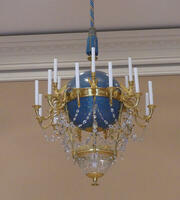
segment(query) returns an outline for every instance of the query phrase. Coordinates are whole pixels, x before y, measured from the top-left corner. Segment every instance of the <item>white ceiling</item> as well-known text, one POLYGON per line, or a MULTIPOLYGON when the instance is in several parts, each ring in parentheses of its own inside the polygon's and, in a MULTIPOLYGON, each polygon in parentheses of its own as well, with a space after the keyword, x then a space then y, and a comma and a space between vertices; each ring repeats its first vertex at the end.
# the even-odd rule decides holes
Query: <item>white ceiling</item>
MULTIPOLYGON (((13 34, 20 34, 41 33, 62 32, 83 31, 89 29, 89 0, 18 0, 0 0, 0 35, 13 34)), ((159 28, 176 27, 180 27, 180 14, 179 10, 180 4, 180 0, 121 0, 101 1, 95 1, 95 6, 96 26, 98 30, 127 29, 159 28)))

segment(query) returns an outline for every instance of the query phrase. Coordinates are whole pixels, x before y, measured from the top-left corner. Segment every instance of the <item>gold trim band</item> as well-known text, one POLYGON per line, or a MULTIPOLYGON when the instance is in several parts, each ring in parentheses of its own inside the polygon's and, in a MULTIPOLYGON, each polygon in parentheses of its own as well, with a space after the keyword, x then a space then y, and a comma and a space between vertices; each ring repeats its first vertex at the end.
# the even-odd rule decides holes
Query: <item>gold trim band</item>
POLYGON ((89 148, 91 149, 81 150, 76 150, 75 153, 78 157, 82 157, 87 154, 96 153, 103 154, 108 156, 112 156, 114 160, 114 155, 115 155, 113 150, 109 149, 102 149, 94 148, 96 149, 92 148, 89 148))
POLYGON ((76 89, 78 88, 73 88, 71 91, 66 93, 66 101, 69 102, 75 99, 77 99, 78 95, 77 95, 78 93, 80 98, 82 97, 97 96, 108 97, 108 99, 111 95, 111 90, 112 92, 112 98, 117 100, 120 101, 121 92, 119 88, 117 87, 113 87, 111 88, 82 88, 76 89))

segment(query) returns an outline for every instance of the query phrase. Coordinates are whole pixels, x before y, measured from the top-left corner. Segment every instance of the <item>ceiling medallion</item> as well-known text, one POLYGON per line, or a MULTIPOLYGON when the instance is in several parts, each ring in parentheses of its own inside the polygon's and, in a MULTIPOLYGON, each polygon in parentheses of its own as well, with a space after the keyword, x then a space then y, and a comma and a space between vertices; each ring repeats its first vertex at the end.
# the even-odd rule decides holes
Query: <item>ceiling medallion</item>
POLYGON ((52 70, 48 70, 48 91, 45 97, 49 106, 49 111, 45 117, 42 111, 42 94, 39 94, 39 84, 37 79, 35 82, 35 105, 33 105, 36 114, 36 118, 38 122, 43 129, 51 128, 49 139, 47 134, 45 137, 51 141, 60 140, 64 147, 66 153, 72 157, 74 161, 82 169, 86 176, 92 179, 92 185, 98 185, 98 179, 102 177, 105 173, 117 159, 118 154, 124 152, 129 139, 135 140, 137 137, 135 130, 136 125, 143 128, 147 126, 152 116, 155 106, 153 102, 153 97, 152 82, 148 81, 148 93, 145 94, 146 105, 145 106, 145 114, 141 116, 139 109, 139 102, 142 95, 139 88, 138 68, 132 68, 132 60, 128 57, 129 76, 125 76, 125 85, 115 80, 112 74, 112 63, 108 62, 108 74, 100 71, 96 71, 95 63, 98 55, 98 40, 96 35, 96 31, 94 27, 94 1, 90 0, 90 19, 91 26, 87 42, 87 52, 88 58, 91 62, 91 71, 87 71, 79 75, 79 63, 75 63, 75 76, 68 84, 61 87, 61 80, 58 74, 58 66, 57 59, 54 59, 54 71, 52 75, 52 70))

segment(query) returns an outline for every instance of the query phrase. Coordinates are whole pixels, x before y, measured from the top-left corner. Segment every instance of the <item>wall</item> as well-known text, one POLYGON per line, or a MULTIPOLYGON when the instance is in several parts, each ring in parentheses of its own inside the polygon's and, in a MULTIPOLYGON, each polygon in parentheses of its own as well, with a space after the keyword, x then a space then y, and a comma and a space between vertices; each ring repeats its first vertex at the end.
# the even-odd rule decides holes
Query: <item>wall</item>
MULTIPOLYGON (((71 160, 66 160, 66 157, 60 144, 50 144, 46 142, 42 135, 42 131, 35 120, 32 105, 34 101, 34 82, 1 82, 0 85, 0 199, 7 200, 85 200, 111 200, 116 200, 120 199, 125 200, 150 200, 154 199, 163 200, 176 200, 180 199, 180 192, 179 188, 180 180, 180 155, 180 119, 179 114, 180 108, 179 104, 180 100, 180 76, 156 76, 154 77, 141 77, 141 90, 145 92, 146 83, 150 78, 153 82, 155 97, 155 101, 157 108, 146 134, 144 142, 140 143, 134 143, 130 142, 123 161, 118 161, 104 177, 100 182, 100 187, 92 187, 89 180, 85 177, 77 166, 74 166, 71 160)), ((41 84, 44 92, 46 84, 43 80, 41 84)))

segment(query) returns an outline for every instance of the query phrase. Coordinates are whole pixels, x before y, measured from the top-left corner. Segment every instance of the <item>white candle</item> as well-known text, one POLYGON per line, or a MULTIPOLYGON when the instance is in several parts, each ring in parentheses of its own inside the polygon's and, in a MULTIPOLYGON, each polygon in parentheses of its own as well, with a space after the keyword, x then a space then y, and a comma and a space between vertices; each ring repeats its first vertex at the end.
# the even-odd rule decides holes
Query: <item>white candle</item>
POLYGON ((42 116, 42 94, 39 94, 39 106, 40 104, 41 108, 39 108, 39 116, 42 116))
POLYGON ((92 47, 91 52, 92 56, 91 54, 92 58, 91 56, 92 64, 92 70, 91 68, 92 72, 95 72, 95 47, 92 47))
POLYGON ((135 87, 136 93, 139 93, 140 92, 139 85, 138 71, 138 69, 136 68, 134 68, 134 75, 135 83, 135 87))
POLYGON ((147 117, 149 114, 149 106, 148 108, 149 104, 149 94, 147 92, 145 98, 146 105, 145 106, 145 111, 147 117))
POLYGON ((48 70, 48 94, 52 94, 52 70, 48 70))
POLYGON ((55 59, 54 57, 54 82, 57 83, 57 62, 58 62, 56 57, 55 59))
POLYGON ((129 82, 127 74, 125 77, 125 87, 128 88, 129 88, 129 82))
POLYGON ((75 72, 76 84, 76 88, 80 88, 80 84, 79 75, 79 63, 75 63, 75 72))
POLYGON ((152 105, 153 105, 153 92, 152 85, 152 81, 148 81, 148 85, 149 95, 149 104, 152 105))
POLYGON ((61 78, 62 77, 58 76, 58 80, 57 89, 60 90, 61 86, 61 78))
POLYGON ((39 93, 39 84, 38 80, 35 80, 35 105, 38 105, 39 102, 38 101, 39 95, 38 97, 39 93))
POLYGON ((112 69, 112 62, 110 62, 108 63, 108 67, 109 81, 109 87, 113 87, 113 82, 112 69))
POLYGON ((129 81, 132 81, 133 80, 132 69, 132 61, 131 57, 128 57, 128 61, 129 71, 129 81))

